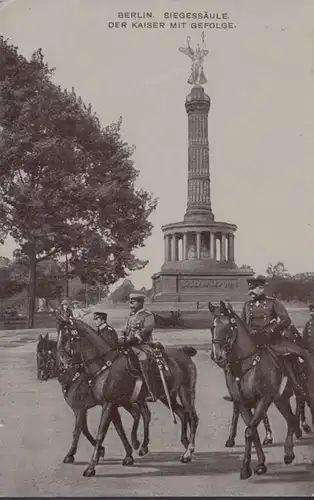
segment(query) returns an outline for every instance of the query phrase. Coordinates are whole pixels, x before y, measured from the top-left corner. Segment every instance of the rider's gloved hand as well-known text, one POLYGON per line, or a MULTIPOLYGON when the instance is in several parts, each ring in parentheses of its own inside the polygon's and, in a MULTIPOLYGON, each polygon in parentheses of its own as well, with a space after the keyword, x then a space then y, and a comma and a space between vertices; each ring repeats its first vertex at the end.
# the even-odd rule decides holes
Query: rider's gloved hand
POLYGON ((132 346, 138 344, 138 339, 136 337, 132 337, 130 338, 126 340, 125 339, 125 344, 123 345, 128 346, 132 346))

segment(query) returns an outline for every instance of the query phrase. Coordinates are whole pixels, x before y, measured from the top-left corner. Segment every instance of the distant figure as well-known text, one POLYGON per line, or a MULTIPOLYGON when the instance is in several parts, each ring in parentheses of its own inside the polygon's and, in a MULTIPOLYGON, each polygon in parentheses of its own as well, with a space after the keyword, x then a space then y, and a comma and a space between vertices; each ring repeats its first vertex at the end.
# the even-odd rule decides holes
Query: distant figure
POLYGON ((196 305, 197 309, 200 309, 200 304, 199 300, 197 300, 196 305))
POLYGON ((57 329, 57 333, 59 333, 61 323, 65 320, 67 320, 74 317, 72 309, 70 309, 69 305, 69 301, 66 299, 61 302, 61 306, 57 312, 56 315, 57 329))
POLYGON ((73 314, 74 318, 79 318, 85 314, 85 311, 80 307, 80 303, 77 301, 73 301, 72 304, 73 310, 73 314))

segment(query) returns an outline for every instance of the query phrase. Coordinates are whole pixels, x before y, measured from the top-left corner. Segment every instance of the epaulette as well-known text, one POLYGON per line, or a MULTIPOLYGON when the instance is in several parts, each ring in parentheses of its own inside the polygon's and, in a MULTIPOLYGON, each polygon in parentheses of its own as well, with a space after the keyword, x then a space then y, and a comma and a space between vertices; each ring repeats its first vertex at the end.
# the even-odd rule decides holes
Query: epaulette
POLYGON ((265 296, 266 299, 269 300, 275 301, 277 299, 275 297, 269 296, 265 296))
POLYGON ((154 314, 150 311, 146 309, 144 309, 144 311, 147 315, 151 315, 154 314))

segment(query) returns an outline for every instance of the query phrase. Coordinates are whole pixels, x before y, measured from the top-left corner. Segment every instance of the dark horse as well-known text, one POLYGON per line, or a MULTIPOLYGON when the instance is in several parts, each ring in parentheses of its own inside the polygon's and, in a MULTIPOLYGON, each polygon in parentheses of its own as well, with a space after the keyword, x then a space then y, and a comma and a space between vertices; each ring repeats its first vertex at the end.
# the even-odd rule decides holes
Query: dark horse
MULTIPOLYGON (((49 338, 48 333, 44 337, 40 335, 37 347, 37 376, 39 380, 46 381, 52 378, 57 378, 62 388, 62 392, 66 402, 73 411, 75 418, 75 424, 72 443, 70 449, 64 458, 63 463, 73 463, 75 458, 76 453, 81 432, 94 447, 96 443, 95 439, 91 434, 87 425, 87 411, 98 404, 92 396, 90 388, 87 385, 86 376, 84 379, 84 372, 80 373, 80 364, 73 361, 65 349, 62 355, 62 365, 59 370, 57 364, 57 341, 49 338)), ((125 409, 132 415, 134 421, 131 433, 131 440, 133 448, 137 450, 140 446, 139 455, 142 456, 148 453, 147 443, 149 438, 146 429, 149 429, 151 414, 146 402, 141 407, 136 403, 125 405, 125 409), (137 437, 137 433, 141 415, 144 421, 144 428, 145 430, 143 443, 141 447, 137 437)), ((129 465, 133 459, 128 457, 130 454, 130 446, 128 442, 121 431, 121 426, 118 421, 118 427, 117 431, 127 452, 127 456, 124 465, 129 465)), ((104 457, 105 451, 102 446, 100 452, 100 457, 104 457)), ((112 331, 108 330, 108 335, 112 335, 112 331)), ((119 416, 116 416, 119 421, 119 416)))
MULTIPOLYGON (((94 330, 80 320, 76 319, 67 322, 68 330, 71 334, 74 356, 79 355, 89 376, 89 383, 94 398, 102 407, 101 419, 96 438, 96 445, 90 462, 83 475, 87 477, 95 476, 95 468, 98 462, 100 448, 105 438, 113 412, 116 412, 118 407, 130 403, 135 390, 136 381, 139 377, 140 373, 127 353, 96 334, 94 330)), ((163 376, 167 381, 172 410, 179 416, 181 423, 181 441, 187 450, 181 457, 181 463, 190 463, 195 447, 195 438, 199 420, 195 408, 195 389, 197 376, 196 367, 190 357, 196 355, 196 350, 188 346, 179 349, 173 348, 163 349, 163 356, 163 376), (188 425, 190 429, 189 438, 187 436, 188 425), (179 396, 180 403, 176 400, 179 396)), ((168 402, 158 367, 154 360, 151 367, 155 375, 155 391, 159 400, 168 406, 168 402)), ((142 405, 147 395, 147 387, 143 385, 137 397, 137 402, 142 405)), ((60 347, 62 343, 62 338, 58 344, 58 357, 60 347)))
MULTIPOLYGON (((305 408, 305 398, 300 394, 296 394, 296 415, 304 432, 308 434, 311 432, 311 428, 306 421, 305 408)), ((240 413, 240 409, 237 403, 233 401, 233 411, 231 425, 229 435, 225 445, 227 447, 233 447, 235 444, 235 437, 236 439, 238 421, 240 413)), ((302 344, 302 339, 297 329, 294 325, 290 325, 284 333, 284 337, 299 344, 302 344)), ((266 436, 263 442, 263 447, 273 442, 271 429, 269 420, 266 415, 263 420, 266 432, 266 436)), ((301 377, 303 375, 301 366, 299 362, 295 360, 296 367, 301 377)), ((301 430, 297 430, 295 434, 297 438, 303 437, 301 430)), ((313 426, 314 424, 314 415, 312 415, 313 426)))
MULTIPOLYGON (((288 429, 284 447, 284 462, 289 465, 295 458, 293 450, 293 435, 299 428, 299 423, 292 411, 289 398, 293 395, 292 385, 287 376, 284 376, 280 360, 274 356, 266 346, 257 347, 249 331, 248 327, 235 312, 227 307, 225 303, 221 301, 219 314, 213 305, 209 302, 209 308, 213 316, 212 331, 213 359, 224 371, 228 390, 234 401, 238 403, 242 417, 246 424, 245 437, 245 451, 240 475, 240 479, 247 479, 252 475, 251 464, 251 451, 253 442, 257 453, 258 464, 255 470, 256 475, 266 473, 265 457, 257 429, 257 427, 265 415, 271 403, 274 403, 287 422, 288 429)), ((309 406, 314 407, 313 381, 314 377, 314 361, 312 365, 308 364, 308 377, 306 383, 309 406)))

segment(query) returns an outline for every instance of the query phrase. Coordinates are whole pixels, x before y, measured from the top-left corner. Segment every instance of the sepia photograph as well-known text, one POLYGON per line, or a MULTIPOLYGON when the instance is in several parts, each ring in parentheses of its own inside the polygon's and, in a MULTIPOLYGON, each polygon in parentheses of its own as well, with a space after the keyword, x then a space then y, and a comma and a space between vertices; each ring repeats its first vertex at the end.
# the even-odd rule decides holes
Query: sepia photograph
POLYGON ((310 0, 194 0, 0 0, 0 487, 0 497, 314 497, 314 2, 310 0))

